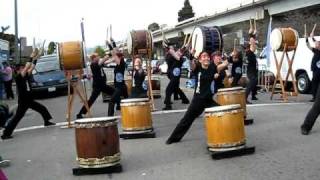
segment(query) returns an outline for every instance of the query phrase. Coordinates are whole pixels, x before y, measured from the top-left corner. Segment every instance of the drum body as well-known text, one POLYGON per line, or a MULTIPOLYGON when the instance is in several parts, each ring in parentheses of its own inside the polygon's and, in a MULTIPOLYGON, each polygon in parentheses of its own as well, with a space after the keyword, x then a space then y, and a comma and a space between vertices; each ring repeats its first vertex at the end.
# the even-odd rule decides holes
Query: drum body
POLYGON ((60 68, 63 70, 77 70, 82 69, 85 67, 84 64, 84 60, 83 47, 81 42, 79 41, 72 41, 68 42, 64 42, 59 44, 59 48, 58 48, 60 63, 60 68))
MULTIPOLYGON (((161 97, 161 85, 160 78, 155 76, 152 76, 151 79, 151 85, 154 98, 155 97, 161 97)), ((147 76, 144 84, 146 86, 147 86, 146 88, 148 89, 148 78, 147 76)))
POLYGON ((205 121, 207 133, 207 143, 209 150, 214 151, 225 151, 239 149, 243 148, 245 145, 245 139, 244 122, 243 111, 240 107, 240 105, 230 105, 226 106, 222 106, 211 108, 205 109, 205 121))
POLYGON ((148 132, 152 131, 152 124, 151 109, 149 99, 145 98, 139 98, 135 99, 126 99, 121 101, 121 107, 122 127, 123 133, 131 134, 138 133, 148 132))
POLYGON ((290 51, 295 50, 298 45, 299 36, 297 31, 291 28, 277 28, 272 31, 270 39, 272 49, 275 51, 284 51, 285 45, 287 45, 287 51, 290 51))
POLYGON ((212 27, 198 26, 194 29, 192 36, 192 48, 194 48, 196 50, 195 55, 195 57, 198 57, 201 52, 204 51, 211 53, 215 51, 222 51, 223 47, 223 39, 221 30, 216 26, 212 27))
POLYGON ((102 118, 90 118, 78 120, 75 121, 75 135, 77 154, 77 160, 80 167, 87 168, 96 168, 112 166, 120 163, 120 153, 119 138, 116 118, 112 117, 106 117, 102 118))
POLYGON ((153 47, 152 34, 149 32, 151 31, 143 30, 134 30, 130 32, 127 38, 127 43, 128 53, 132 55, 143 54, 148 54, 148 52, 152 52, 153 47))
POLYGON ((240 87, 237 87, 233 88, 223 88, 218 90, 217 97, 217 103, 223 106, 223 105, 240 104, 241 107, 244 111, 244 115, 246 115, 246 100, 245 89, 244 89, 240 87))

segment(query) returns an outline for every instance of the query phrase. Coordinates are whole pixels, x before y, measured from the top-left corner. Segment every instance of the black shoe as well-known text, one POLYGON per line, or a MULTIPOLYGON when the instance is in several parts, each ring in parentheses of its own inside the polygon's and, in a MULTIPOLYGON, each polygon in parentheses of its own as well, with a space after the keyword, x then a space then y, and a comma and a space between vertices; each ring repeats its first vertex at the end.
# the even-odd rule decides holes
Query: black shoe
POLYGON ((254 96, 253 95, 252 100, 258 100, 258 98, 254 96))
POLYGON ((251 104, 253 103, 247 100, 246 103, 247 104, 251 104))
POLYGON ((161 110, 172 110, 172 106, 171 105, 167 105, 161 110))
POLYGON ((307 128, 301 127, 301 134, 304 135, 309 135, 310 130, 305 129, 307 128))
POLYGON ((46 122, 45 122, 44 126, 53 126, 57 124, 49 121, 48 121, 46 122))
POLYGON ((183 99, 185 100, 182 100, 182 104, 189 104, 191 102, 187 99, 183 99))
POLYGON ((2 140, 11 139, 14 137, 11 135, 2 135, 1 138, 2 140))
POLYGON ((84 118, 82 114, 77 114, 76 117, 78 119, 83 119, 84 118))
POLYGON ((178 140, 173 140, 169 138, 168 140, 167 138, 166 144, 169 145, 173 143, 178 143, 180 141, 178 140))

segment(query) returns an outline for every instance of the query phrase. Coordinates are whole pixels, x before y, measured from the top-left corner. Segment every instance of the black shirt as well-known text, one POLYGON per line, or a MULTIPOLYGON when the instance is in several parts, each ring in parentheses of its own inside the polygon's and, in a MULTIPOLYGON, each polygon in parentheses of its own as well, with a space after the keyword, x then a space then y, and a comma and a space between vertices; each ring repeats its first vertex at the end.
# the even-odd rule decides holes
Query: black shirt
POLYGON ((312 51, 314 54, 312 60, 311 67, 311 71, 318 73, 320 73, 320 50, 313 48, 312 47, 312 51))
POLYGON ((248 52, 246 54, 248 62, 247 71, 247 75, 256 75, 258 72, 257 66, 257 62, 256 55, 250 50, 248 50, 248 52))
POLYGON ((15 80, 16 82, 16 86, 18 94, 18 101, 25 100, 27 100, 32 99, 32 95, 30 87, 31 87, 29 83, 30 83, 29 78, 30 80, 30 76, 27 73, 25 77, 23 77, 20 73, 16 76, 15 80))
POLYGON ((214 78, 214 76, 217 72, 217 68, 214 64, 210 64, 208 68, 209 69, 203 69, 201 66, 201 64, 197 64, 196 69, 193 71, 196 76, 195 94, 197 94, 201 96, 203 98, 212 98, 212 97, 216 91, 216 86, 214 78))
POLYGON ((178 79, 181 75, 181 69, 183 62, 183 60, 181 56, 180 60, 176 60, 172 55, 168 54, 166 58, 166 61, 168 65, 168 72, 167 70, 168 76, 169 78, 174 77, 178 77, 178 79))
POLYGON ((125 86, 124 80, 125 64, 124 60, 121 60, 120 64, 117 64, 114 70, 114 84, 116 88, 119 87, 123 87, 124 84, 125 86))
POLYGON ((143 83, 145 79, 145 75, 146 76, 143 70, 141 69, 139 70, 134 70, 134 77, 133 75, 134 79, 134 84, 133 82, 134 87, 138 88, 142 88, 143 83))
POLYGON ((90 67, 92 72, 93 78, 93 87, 95 87, 100 86, 105 84, 107 80, 106 77, 105 73, 103 69, 102 65, 100 65, 97 63, 91 63, 90 67))
POLYGON ((229 57, 228 62, 231 63, 232 63, 231 76, 234 77, 238 75, 242 75, 242 71, 243 61, 241 55, 236 63, 235 61, 234 63, 233 58, 234 57, 229 57))

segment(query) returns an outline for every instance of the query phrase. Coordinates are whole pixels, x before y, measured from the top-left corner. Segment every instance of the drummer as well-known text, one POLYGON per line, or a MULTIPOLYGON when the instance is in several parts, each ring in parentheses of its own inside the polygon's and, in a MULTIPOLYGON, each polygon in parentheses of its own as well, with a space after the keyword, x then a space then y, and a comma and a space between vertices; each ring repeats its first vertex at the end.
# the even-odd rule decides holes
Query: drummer
MULTIPOLYGON (((224 70, 228 65, 226 61, 218 65, 214 64, 215 63, 210 63, 210 54, 204 51, 199 54, 199 63, 195 63, 193 59, 192 66, 192 70, 196 76, 196 83, 195 92, 192 101, 185 114, 176 127, 166 142, 168 144, 176 143, 180 141, 191 126, 194 120, 200 115, 201 115, 205 108, 216 106, 219 105, 213 100, 213 96, 216 91, 216 81, 219 76, 218 72, 224 70)), ((217 55, 220 53, 216 52, 215 54, 217 55)), ((194 50, 193 53, 194 55, 194 50)))
POLYGON ((144 87, 143 84, 145 80, 146 74, 143 69, 142 66, 142 60, 138 57, 136 57, 134 61, 133 81, 133 86, 130 98, 146 98, 147 96, 147 91, 144 87))
POLYGON ((243 60, 242 54, 239 50, 235 49, 228 58, 228 62, 232 64, 230 81, 232 82, 231 85, 233 87, 240 86, 239 81, 240 80, 242 76, 242 72, 243 60))
MULTIPOLYGON (((109 56, 102 58, 96 53, 95 53, 90 56, 91 63, 90 66, 92 73, 93 77, 92 92, 90 97, 88 101, 88 104, 89 108, 90 108, 100 94, 102 92, 107 93, 105 94, 112 95, 113 94, 115 90, 110 86, 106 84, 107 80, 106 75, 103 69, 103 65, 108 63, 112 61, 109 60, 109 56)), ((77 119, 81 119, 87 112, 87 110, 84 105, 77 115, 77 119)), ((110 100, 109 105, 110 107, 111 102, 110 100)))
MULTIPOLYGON (((224 88, 224 83, 223 83, 226 76, 227 76, 227 71, 226 73, 227 67, 227 65, 224 69, 218 70, 218 76, 215 80, 216 84, 215 92, 219 91, 217 90, 223 88, 224 88)), ((227 64, 229 63, 225 60, 224 62, 222 58, 222 53, 219 51, 217 51, 211 54, 211 59, 212 63, 216 66, 218 66, 223 63, 227 64)))
POLYGON ((184 93, 179 87, 181 74, 181 69, 183 62, 183 60, 182 59, 184 50, 180 49, 177 51, 176 52, 172 46, 170 46, 168 52, 167 61, 170 63, 172 63, 171 68, 172 69, 168 69, 168 75, 170 79, 170 81, 167 86, 166 90, 166 94, 164 102, 165 106, 163 109, 164 110, 172 110, 171 102, 171 98, 172 94, 176 91, 179 95, 182 100, 182 103, 185 104, 189 104, 189 100, 188 99, 184 93))
POLYGON ((254 29, 251 27, 250 26, 249 35, 249 43, 245 45, 245 50, 248 62, 247 71, 247 76, 249 80, 249 82, 246 88, 246 98, 247 104, 252 104, 248 99, 249 94, 251 93, 251 99, 254 100, 258 100, 257 96, 256 98, 257 92, 257 88, 258 78, 257 80, 258 74, 257 61, 255 53, 256 49, 256 39, 255 41, 256 35, 256 29, 254 29))

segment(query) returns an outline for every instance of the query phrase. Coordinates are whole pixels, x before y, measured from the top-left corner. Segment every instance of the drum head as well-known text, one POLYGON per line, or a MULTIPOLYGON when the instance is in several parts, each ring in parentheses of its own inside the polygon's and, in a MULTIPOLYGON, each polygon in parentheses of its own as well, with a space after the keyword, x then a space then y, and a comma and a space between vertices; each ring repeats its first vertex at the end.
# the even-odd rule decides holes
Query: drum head
POLYGON ((133 50, 133 45, 132 32, 129 32, 127 38, 127 45, 128 53, 130 54, 134 53, 132 52, 133 50))
POLYGON ((192 34, 192 48, 196 49, 195 50, 195 56, 197 59, 200 54, 204 49, 204 37, 203 32, 201 28, 202 27, 195 27, 195 28, 192 34))
POLYGON ((222 112, 227 111, 240 109, 241 107, 241 105, 239 104, 233 104, 231 105, 219 106, 210 108, 206 108, 205 111, 205 113, 211 113, 222 112))
POLYGON ((297 30, 296 32, 296 30, 291 28, 292 30, 293 31, 294 31, 296 39, 295 47, 296 46, 297 48, 299 40, 299 35, 297 30))
POLYGON ((121 100, 121 103, 127 103, 142 102, 149 102, 149 99, 147 98, 134 98, 132 99, 125 99, 121 100))
POLYGON ((75 121, 76 124, 80 124, 91 123, 104 122, 109 121, 111 122, 117 120, 117 117, 102 117, 98 118, 87 118, 76 120, 75 121))
POLYGON ((239 91, 245 89, 241 87, 235 87, 233 88, 223 88, 218 90, 218 92, 222 92, 233 91, 239 91))
POLYGON ((276 50, 275 51, 280 49, 282 44, 282 34, 280 29, 277 28, 275 29, 271 32, 270 41, 272 50, 276 50))

